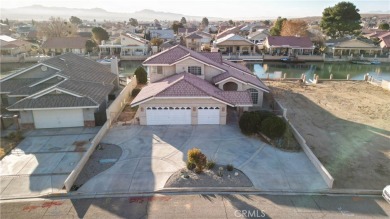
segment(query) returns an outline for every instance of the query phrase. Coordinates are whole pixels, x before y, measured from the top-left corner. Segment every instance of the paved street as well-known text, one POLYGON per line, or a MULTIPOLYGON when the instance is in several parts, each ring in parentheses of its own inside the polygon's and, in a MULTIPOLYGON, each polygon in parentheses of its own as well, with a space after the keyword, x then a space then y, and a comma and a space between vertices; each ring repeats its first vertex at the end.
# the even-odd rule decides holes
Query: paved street
POLYGON ((307 196, 253 195, 179 195, 175 196, 154 196, 134 197, 112 198, 49 200, 1 203, 1 219, 34 218, 103 218, 107 219, 114 218, 156 218, 160 219, 169 218, 328 218, 332 219, 337 218, 389 218, 390 214, 390 204, 380 197, 334 196, 307 196))
POLYGON ((237 125, 208 125, 188 126, 184 125, 178 126, 133 126, 125 126, 113 127, 103 139, 103 143, 119 145, 123 151, 122 155, 112 167, 87 181, 77 192, 85 194, 103 194, 137 192, 150 192, 162 189, 170 176, 176 171, 184 167, 187 159, 187 152, 190 148, 197 147, 209 158, 222 165, 231 164, 245 173, 252 182, 255 188, 264 191, 318 191, 327 189, 325 182, 308 158, 304 152, 286 152, 275 148, 255 138, 243 135, 237 125))
POLYGON ((78 163, 87 149, 89 140, 95 136, 100 127, 88 128, 75 128, 47 129, 32 130, 27 133, 25 139, 8 155, 0 161, 1 168, 0 173, 0 190, 1 198, 26 197, 49 194, 59 192, 63 188, 65 180, 78 163))

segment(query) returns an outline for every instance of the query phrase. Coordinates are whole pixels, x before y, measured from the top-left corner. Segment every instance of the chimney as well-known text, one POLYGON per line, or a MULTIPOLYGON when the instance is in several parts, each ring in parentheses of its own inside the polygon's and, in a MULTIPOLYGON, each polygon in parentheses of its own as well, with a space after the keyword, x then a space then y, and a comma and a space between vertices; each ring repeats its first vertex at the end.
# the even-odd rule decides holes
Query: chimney
POLYGON ((118 61, 117 57, 115 57, 111 59, 111 72, 117 76, 116 82, 116 86, 119 87, 119 74, 118 61))

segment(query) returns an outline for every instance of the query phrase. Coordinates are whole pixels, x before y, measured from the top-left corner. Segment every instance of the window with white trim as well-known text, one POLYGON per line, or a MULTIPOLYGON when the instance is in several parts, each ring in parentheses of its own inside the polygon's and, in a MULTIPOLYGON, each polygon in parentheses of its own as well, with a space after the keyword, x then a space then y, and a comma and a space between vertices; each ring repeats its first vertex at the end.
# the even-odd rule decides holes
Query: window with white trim
POLYGON ((202 74, 201 67, 197 66, 188 66, 188 72, 195 75, 200 75, 202 74))
POLYGON ((153 74, 157 74, 155 73, 159 74, 162 74, 163 73, 162 66, 151 66, 151 73, 153 74))
POLYGON ((258 91, 255 89, 251 88, 247 90, 249 91, 253 104, 258 104, 258 91))

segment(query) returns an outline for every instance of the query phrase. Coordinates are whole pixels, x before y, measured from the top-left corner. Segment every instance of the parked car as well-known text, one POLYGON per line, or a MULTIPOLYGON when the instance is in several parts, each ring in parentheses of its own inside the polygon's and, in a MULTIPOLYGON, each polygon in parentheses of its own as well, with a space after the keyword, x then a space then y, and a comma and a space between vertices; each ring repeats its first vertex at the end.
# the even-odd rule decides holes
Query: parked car
POLYGON ((386 201, 390 204, 390 185, 387 185, 384 189, 382 195, 386 201))

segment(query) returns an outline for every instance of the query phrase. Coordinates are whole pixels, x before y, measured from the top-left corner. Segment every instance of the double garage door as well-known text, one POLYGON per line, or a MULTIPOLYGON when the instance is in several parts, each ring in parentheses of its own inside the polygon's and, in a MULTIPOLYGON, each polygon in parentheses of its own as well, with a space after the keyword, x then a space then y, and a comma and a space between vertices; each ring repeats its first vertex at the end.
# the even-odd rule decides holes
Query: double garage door
MULTIPOLYGON (((146 107, 146 121, 147 125, 191 125, 191 107, 146 107)), ((220 120, 219 107, 198 107, 198 124, 220 124, 220 120)))
POLYGON ((72 109, 70 110, 35 110, 33 111, 34 121, 35 128, 51 128, 72 127, 77 127, 84 126, 84 122, 82 109, 72 109))

